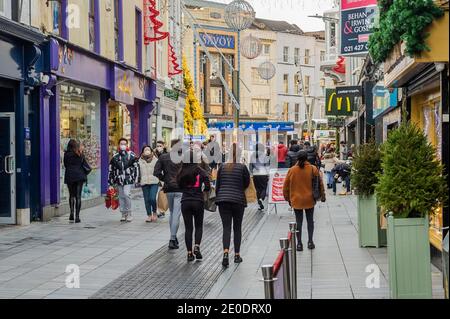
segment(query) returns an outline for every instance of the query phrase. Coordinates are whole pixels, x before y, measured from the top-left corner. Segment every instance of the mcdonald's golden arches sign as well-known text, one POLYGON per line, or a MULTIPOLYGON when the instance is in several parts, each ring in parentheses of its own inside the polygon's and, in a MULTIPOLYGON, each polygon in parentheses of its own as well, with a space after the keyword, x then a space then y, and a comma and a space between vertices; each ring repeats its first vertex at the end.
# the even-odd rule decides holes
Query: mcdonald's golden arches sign
POLYGON ((326 111, 326 115, 343 116, 352 116, 354 108, 353 106, 354 102, 354 97, 350 95, 337 96, 335 89, 326 89, 326 105, 325 103, 326 111))

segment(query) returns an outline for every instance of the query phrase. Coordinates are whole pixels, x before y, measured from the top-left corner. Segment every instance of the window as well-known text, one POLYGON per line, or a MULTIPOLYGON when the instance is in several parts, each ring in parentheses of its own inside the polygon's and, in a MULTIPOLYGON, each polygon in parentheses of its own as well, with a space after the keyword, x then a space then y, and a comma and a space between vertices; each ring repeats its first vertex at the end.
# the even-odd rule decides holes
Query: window
POLYGON ((299 64, 300 60, 300 50, 299 48, 295 48, 294 51, 294 62, 297 66, 299 64))
POLYGON ((305 49, 305 60, 304 60, 306 65, 310 64, 310 51, 309 49, 305 49))
POLYGON ((210 88, 211 96, 211 104, 222 105, 223 103, 223 89, 220 87, 212 87, 210 88))
POLYGON ((309 108, 309 104, 306 104, 305 111, 305 119, 308 120, 309 118, 308 112, 309 108))
POLYGON ((252 74, 251 72, 252 78, 252 84, 259 85, 267 85, 268 81, 262 79, 258 71, 258 68, 252 68, 252 74))
POLYGON ((269 55, 270 53, 270 44, 264 44, 263 47, 263 54, 265 55, 269 55))
POLYGON ((305 76, 304 90, 306 91, 303 93, 307 96, 311 95, 310 94, 310 76, 305 76))
POLYGON ((256 115, 267 115, 269 114, 270 104, 270 100, 268 99, 252 99, 252 104, 253 114, 256 115))
POLYGON ((300 86, 301 82, 300 77, 298 74, 295 74, 294 77, 294 94, 300 94, 300 86))
POLYGON ((11 18, 11 0, 0 0, 0 15, 3 16, 7 18, 11 18))
POLYGON ((288 102, 284 102, 283 105, 283 120, 285 121, 289 121, 289 104, 288 102))
POLYGON ((52 26, 52 32, 57 35, 61 36, 62 34, 62 9, 61 2, 57 1, 52 1, 51 3, 52 13, 52 17, 53 21, 52 26))
POLYGON ((200 73, 206 74, 206 62, 208 58, 207 57, 205 53, 201 52, 199 56, 200 73))
POLYGON ((332 22, 331 24, 330 22, 330 47, 335 47, 336 45, 336 23, 332 22))
POLYGON ((114 29, 115 49, 115 59, 118 61, 124 59, 121 55, 122 53, 120 48, 121 44, 121 38, 119 22, 121 18, 120 17, 121 4, 121 0, 114 0, 114 29))
POLYGON ((212 77, 214 72, 216 75, 218 74, 223 74, 223 69, 222 58, 220 54, 211 54, 212 58, 212 61, 210 61, 211 65, 211 75, 212 77))
POLYGON ((289 61, 289 47, 283 47, 283 62, 288 63, 289 61))
POLYGON ((287 94, 289 93, 289 76, 288 74, 284 74, 283 77, 283 92, 287 94))
POLYGON ((325 51, 320 51, 320 60, 321 62, 325 61, 325 51))
POLYGON ((142 16, 141 11, 137 8, 136 7, 135 16, 135 54, 135 61, 137 69, 141 71, 142 69, 142 40, 142 16))
POLYGON ((204 88, 201 88, 200 91, 200 103, 203 105, 205 101, 204 94, 205 96, 205 92, 204 88))
POLYGON ((95 8, 96 10, 95 0, 89 0, 89 14, 88 12, 89 20, 89 49, 92 51, 96 50, 95 49, 95 44, 96 40, 95 36, 96 26, 96 15, 95 8))
POLYGON ((300 104, 296 103, 295 106, 294 115, 295 113, 295 122, 299 122, 300 120, 300 104))

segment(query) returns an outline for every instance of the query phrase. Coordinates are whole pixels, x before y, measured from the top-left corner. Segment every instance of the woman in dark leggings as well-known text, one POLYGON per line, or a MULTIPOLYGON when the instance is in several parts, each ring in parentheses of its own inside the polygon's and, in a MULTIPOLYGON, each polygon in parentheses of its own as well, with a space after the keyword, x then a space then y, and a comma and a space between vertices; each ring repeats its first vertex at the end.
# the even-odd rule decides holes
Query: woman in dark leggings
POLYGON ((240 254, 242 224, 245 208, 247 205, 245 190, 249 187, 250 181, 250 175, 249 171, 245 165, 237 162, 240 157, 240 151, 235 143, 233 144, 231 157, 225 164, 221 165, 218 171, 216 185, 216 202, 218 206, 223 226, 223 246, 224 252, 222 264, 225 268, 229 266, 229 252, 231 237, 231 229, 233 226, 234 238, 234 253, 235 251, 234 263, 240 263, 243 261, 240 254))
POLYGON ((70 218, 69 219, 71 222, 80 223, 81 197, 83 185, 87 180, 86 172, 82 165, 87 165, 84 158, 80 144, 73 139, 69 141, 64 157, 65 176, 64 181, 68 187, 69 193, 70 218))
POLYGON ((183 161, 182 169, 181 170, 177 177, 178 184, 183 193, 181 201, 181 208, 185 226, 185 239, 187 251, 188 252, 187 261, 191 262, 195 260, 202 260, 203 257, 200 251, 200 247, 203 231, 204 207, 204 192, 208 192, 210 189, 210 181, 208 175, 198 164, 201 159, 201 152, 192 151, 188 153, 189 157, 183 161), (193 234, 195 226, 195 245, 193 250, 192 248, 193 234), (195 162, 194 157, 199 160, 195 162))

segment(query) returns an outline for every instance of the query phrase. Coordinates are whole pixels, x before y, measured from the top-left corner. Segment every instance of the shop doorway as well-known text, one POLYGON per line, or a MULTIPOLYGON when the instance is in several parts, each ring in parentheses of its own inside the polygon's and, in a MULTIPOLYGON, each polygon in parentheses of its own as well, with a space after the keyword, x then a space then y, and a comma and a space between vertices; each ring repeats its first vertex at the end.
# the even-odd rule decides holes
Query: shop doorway
POLYGON ((125 138, 128 139, 130 148, 132 147, 131 120, 130 113, 126 106, 126 105, 114 101, 110 101, 108 105, 108 114, 109 150, 109 157, 110 159, 116 154, 117 150, 118 143, 121 138, 125 138))
POLYGON ((15 191, 15 132, 15 120, 14 113, 0 113, 0 188, 3 194, 0 198, 0 224, 16 224, 15 191))

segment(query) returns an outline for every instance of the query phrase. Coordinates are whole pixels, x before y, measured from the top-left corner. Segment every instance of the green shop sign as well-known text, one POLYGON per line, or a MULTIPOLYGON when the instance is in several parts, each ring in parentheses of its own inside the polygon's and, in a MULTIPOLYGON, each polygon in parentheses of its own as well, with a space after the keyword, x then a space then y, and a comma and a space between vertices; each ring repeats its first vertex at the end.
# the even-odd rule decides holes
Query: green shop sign
POLYGON ((167 89, 165 89, 164 94, 164 96, 169 98, 175 101, 178 101, 179 97, 179 93, 173 90, 167 89))

